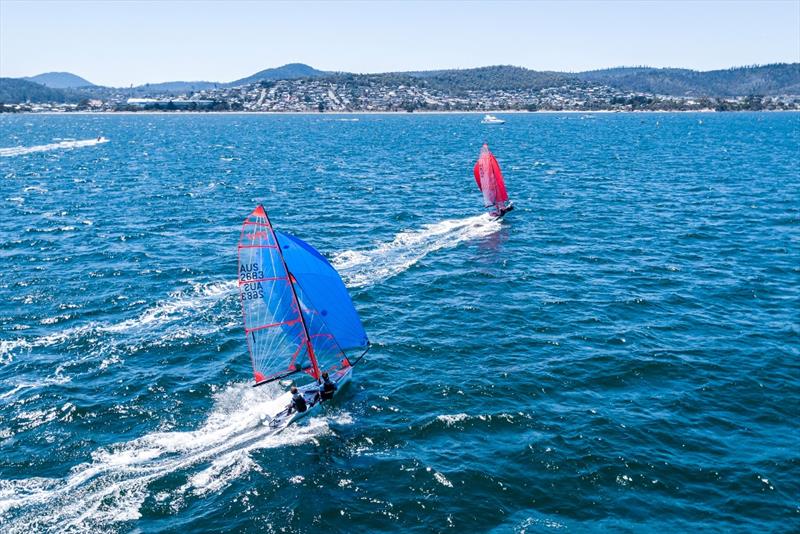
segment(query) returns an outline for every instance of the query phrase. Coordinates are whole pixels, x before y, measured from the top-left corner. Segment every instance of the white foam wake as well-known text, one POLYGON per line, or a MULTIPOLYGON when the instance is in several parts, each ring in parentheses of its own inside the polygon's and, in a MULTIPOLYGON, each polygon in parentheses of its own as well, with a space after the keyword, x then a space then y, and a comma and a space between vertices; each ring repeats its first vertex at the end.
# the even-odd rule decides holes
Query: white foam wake
POLYGON ((426 225, 417 230, 399 232, 391 242, 380 244, 375 249, 360 251, 349 250, 334 255, 332 263, 342 276, 346 284, 351 287, 363 287, 373 285, 405 271, 427 255, 441 249, 454 247, 465 241, 487 236, 501 229, 500 222, 486 214, 459 219, 450 219, 426 225))
POLYGON ((170 293, 171 298, 160 301, 136 317, 114 324, 101 327, 100 331, 116 333, 155 327, 177 320, 207 309, 215 304, 220 300, 234 293, 237 287, 237 281, 228 281, 201 283, 193 283, 191 289, 170 293))
POLYGON ((176 322, 209 309, 222 299, 235 293, 237 285, 235 281, 218 281, 203 283, 192 283, 189 288, 171 293, 170 298, 159 301, 133 318, 116 323, 98 323, 94 322, 66 329, 32 339, 22 338, 0 341, 0 364, 11 363, 15 352, 28 350, 38 347, 48 347, 61 344, 81 337, 106 333, 118 335, 123 334, 139 334, 149 332, 159 332, 164 325, 176 322))
MULTIPOLYGON (((64 478, 32 478, 0 481, 0 529, 4 532, 107 530, 114 523, 138 519, 141 505, 149 495, 148 484, 171 473, 186 473, 185 484, 154 496, 160 503, 169 499, 174 510, 180 508, 187 493, 199 495, 219 491, 248 471, 259 468, 249 455, 255 450, 305 442, 327 432, 331 418, 314 417, 305 425, 291 427, 281 434, 272 436, 264 421, 284 408, 289 399, 276 387, 252 388, 248 385, 235 385, 216 395, 214 407, 207 420, 194 432, 155 432, 128 442, 96 450, 91 461, 77 466, 64 478)), ((487 215, 431 223, 417 230, 398 233, 392 241, 364 251, 346 251, 336 255, 333 262, 350 287, 370 286, 404 271, 432 252, 457 245, 467 240, 486 236, 500 229, 500 223, 487 215)), ((235 292, 236 281, 195 284, 188 290, 179 292, 147 309, 137 317, 114 324, 92 324, 80 326, 29 341, 19 340, 0 344, 0 360, 15 349, 62 343, 72 338, 99 332, 116 334, 134 332, 147 334, 161 331, 166 324, 202 311, 235 292)), ((4 393, 3 398, 12 396, 27 384, 4 393)), ((349 417, 344 414, 335 421, 349 423, 349 417)))
POLYGON ((215 395, 214 408, 205 423, 197 430, 184 432, 155 432, 128 442, 96 450, 91 461, 74 467, 69 475, 63 478, 32 478, 0 481, 0 530, 10 533, 52 531, 107 531, 114 523, 138 519, 140 507, 149 494, 148 485, 153 481, 177 472, 185 475, 185 484, 163 491, 156 497, 161 502, 169 500, 174 510, 182 507, 184 496, 190 493, 201 495, 220 490, 251 469, 260 469, 249 455, 252 451, 307 442, 328 432, 331 420, 345 425, 352 420, 346 415, 311 418, 306 425, 293 425, 279 435, 273 435, 265 421, 283 409, 289 400, 289 393, 281 393, 279 386, 254 388, 244 384, 236 384, 215 395))
MULTIPOLYGON (((459 219, 450 219, 426 225, 417 230, 399 232, 391 242, 383 243, 370 250, 349 250, 335 254, 332 258, 332 263, 349 287, 355 288, 373 285, 405 271, 427 255, 441 249, 454 247, 468 240, 487 236, 501 228, 500 222, 486 214, 459 219)), ((159 332, 163 326, 205 311, 223 299, 236 293, 237 284, 235 280, 200 283, 194 282, 189 288, 171 293, 170 298, 159 301, 135 317, 116 323, 91 323, 69 328, 33 339, 27 338, 0 341, 0 364, 11 363, 15 352, 56 345, 84 336, 99 333, 117 334, 159 332)))
POLYGON ((8 157, 48 151, 79 148, 93 146, 108 142, 108 138, 103 137, 84 140, 67 140, 55 143, 26 147, 21 146, 17 147, 4 148, 0 148, 0 157, 8 157))

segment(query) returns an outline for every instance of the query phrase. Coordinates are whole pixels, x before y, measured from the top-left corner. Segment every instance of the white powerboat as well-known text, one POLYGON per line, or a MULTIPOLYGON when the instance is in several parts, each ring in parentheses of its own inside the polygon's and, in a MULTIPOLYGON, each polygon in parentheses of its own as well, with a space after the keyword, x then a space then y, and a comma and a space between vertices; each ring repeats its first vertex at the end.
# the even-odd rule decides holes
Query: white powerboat
POLYGON ((481 124, 504 124, 505 120, 497 118, 498 117, 488 114, 484 116, 485 117, 481 120, 481 124))

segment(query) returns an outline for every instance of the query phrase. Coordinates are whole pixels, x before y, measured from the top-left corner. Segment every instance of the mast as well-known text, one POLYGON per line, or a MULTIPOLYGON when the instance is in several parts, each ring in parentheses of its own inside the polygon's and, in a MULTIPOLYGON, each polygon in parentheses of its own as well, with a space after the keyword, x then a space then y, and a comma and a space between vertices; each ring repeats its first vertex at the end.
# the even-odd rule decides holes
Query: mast
POLYGON ((313 378, 319 382, 321 374, 314 350, 306 321, 303 312, 294 284, 294 277, 289 270, 283 255, 279 241, 266 211, 260 203, 259 207, 264 214, 274 241, 277 247, 278 253, 288 278, 289 285, 291 289, 294 303, 297 307, 300 320, 302 325, 306 340, 306 344, 310 359, 312 363, 314 373, 313 378))

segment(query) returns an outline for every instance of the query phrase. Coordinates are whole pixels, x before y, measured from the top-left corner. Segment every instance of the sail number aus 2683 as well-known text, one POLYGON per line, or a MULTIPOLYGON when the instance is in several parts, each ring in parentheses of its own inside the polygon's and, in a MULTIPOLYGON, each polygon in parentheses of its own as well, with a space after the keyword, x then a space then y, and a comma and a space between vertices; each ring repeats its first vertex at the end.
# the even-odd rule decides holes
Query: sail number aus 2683
MULTIPOLYGON (((250 263, 246 264, 241 264, 239 275, 240 282, 248 282, 248 281, 264 279, 264 273, 259 264, 257 263, 250 263)), ((259 283, 245 283, 242 287, 242 296, 245 301, 259 298, 263 298, 263 291, 259 283)))
POLYGON ((253 300, 254 299, 263 298, 264 294, 260 284, 256 283, 249 283, 242 286, 242 296, 245 301, 253 300))

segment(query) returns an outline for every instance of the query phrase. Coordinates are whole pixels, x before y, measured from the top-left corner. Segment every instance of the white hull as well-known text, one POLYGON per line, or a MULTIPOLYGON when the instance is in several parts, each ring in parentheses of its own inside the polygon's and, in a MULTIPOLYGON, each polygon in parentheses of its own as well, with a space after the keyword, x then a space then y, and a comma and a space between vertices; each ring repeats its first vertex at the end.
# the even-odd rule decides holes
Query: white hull
MULTIPOLYGON (((265 422, 272 428, 276 434, 282 431, 290 425, 309 415, 312 411, 316 411, 323 402, 315 400, 319 385, 313 382, 299 388, 308 403, 308 409, 304 412, 295 412, 289 415, 285 409, 265 422)), ((353 368, 349 366, 345 369, 332 374, 331 379, 337 386, 334 397, 338 394, 342 387, 351 380, 353 368)), ((292 394, 288 392, 278 397, 281 405, 289 406, 291 404, 292 394)))
POLYGON ((481 124, 504 124, 506 120, 500 119, 492 115, 485 115, 483 119, 481 120, 481 124))

